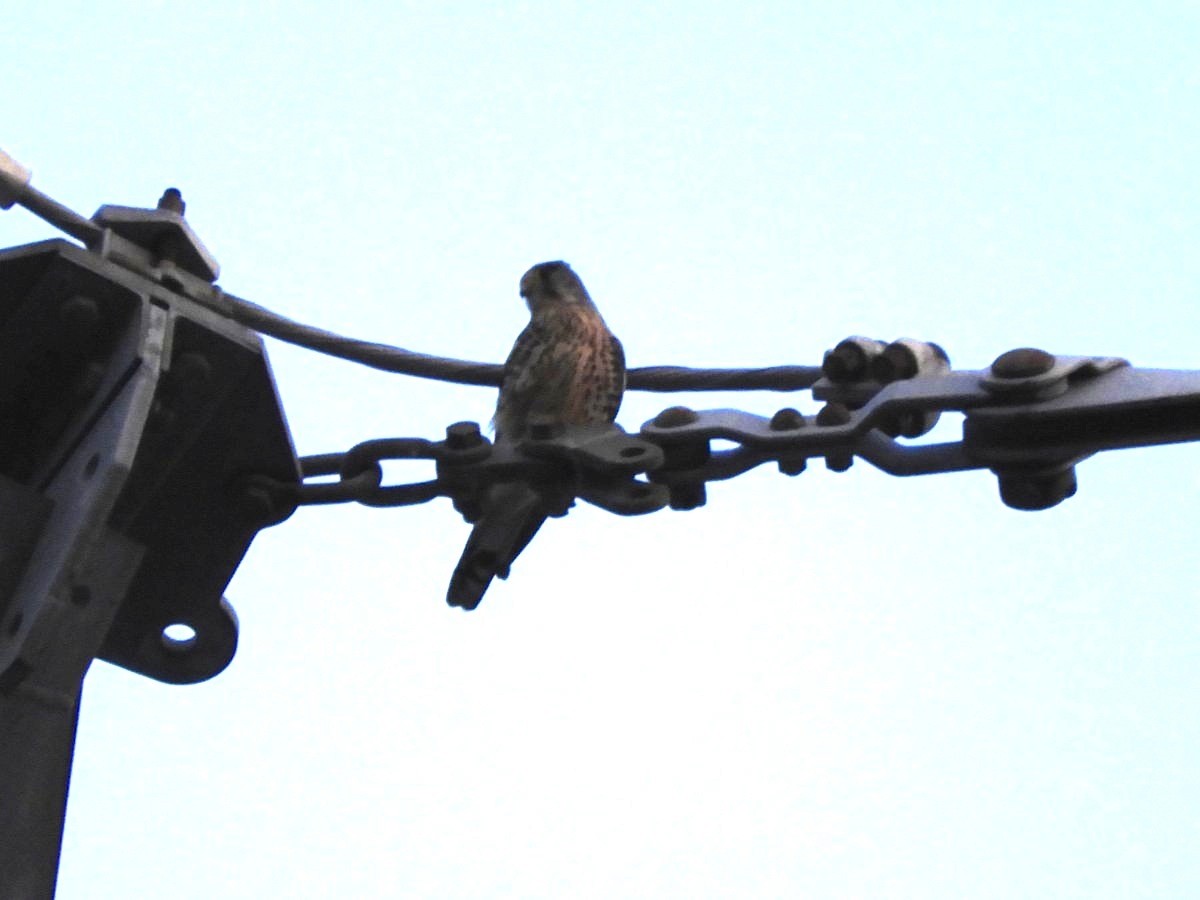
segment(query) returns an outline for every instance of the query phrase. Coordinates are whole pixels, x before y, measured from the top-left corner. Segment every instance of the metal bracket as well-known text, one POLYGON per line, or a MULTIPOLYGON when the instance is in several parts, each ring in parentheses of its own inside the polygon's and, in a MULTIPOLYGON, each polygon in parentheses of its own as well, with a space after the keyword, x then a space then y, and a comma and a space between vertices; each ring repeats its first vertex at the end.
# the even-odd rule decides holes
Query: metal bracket
POLYGON ((291 511, 256 504, 235 487, 248 472, 265 472, 280 480, 298 479, 298 467, 258 336, 199 307, 158 283, 62 240, 0 252, 0 574, 0 898, 52 897, 82 679, 96 656, 169 683, 190 683, 214 676, 231 661, 237 642, 237 621, 221 594, 256 532, 291 511), (190 635, 181 639, 166 631, 170 625, 188 626, 190 635))
MULTIPOLYGON (((870 375, 870 367, 838 362, 862 374, 863 380, 840 382, 828 377, 814 385, 813 394, 831 400, 816 416, 784 408, 769 419, 735 410, 696 411, 678 406, 664 411, 643 426, 641 436, 664 447, 665 464, 651 473, 651 479, 670 486, 672 507, 685 509, 704 504, 706 482, 728 478, 773 460, 785 474, 798 474, 812 457, 824 457, 831 470, 844 471, 857 456, 894 475, 915 475, 988 468, 998 476, 1002 500, 1013 508, 1033 510, 1051 507, 1075 493, 1075 463, 1103 450, 1200 439, 1200 373, 1137 369, 1120 359, 1060 356, 1025 348, 1001 355, 988 371, 953 371, 943 367, 886 384, 870 375), (962 440, 933 444, 911 444, 895 439, 927 433, 942 412, 964 413, 962 440), (733 450, 711 451, 713 438, 739 443, 733 450)), ((844 353, 858 356, 862 348, 857 345, 844 353)))

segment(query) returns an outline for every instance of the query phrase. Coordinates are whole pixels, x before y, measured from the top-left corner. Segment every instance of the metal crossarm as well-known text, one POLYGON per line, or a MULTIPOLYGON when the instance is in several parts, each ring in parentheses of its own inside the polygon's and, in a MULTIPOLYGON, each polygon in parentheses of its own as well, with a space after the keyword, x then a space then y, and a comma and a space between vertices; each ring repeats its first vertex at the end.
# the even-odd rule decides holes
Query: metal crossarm
POLYGON ((245 473, 260 472, 285 480, 299 477, 290 441, 258 337, 157 284, 62 240, 0 252, 0 581, 0 898, 35 898, 52 896, 82 680, 95 657, 172 684, 194 682, 216 675, 231 661, 237 646, 237 620, 221 594, 257 531, 287 514, 230 489, 245 473))

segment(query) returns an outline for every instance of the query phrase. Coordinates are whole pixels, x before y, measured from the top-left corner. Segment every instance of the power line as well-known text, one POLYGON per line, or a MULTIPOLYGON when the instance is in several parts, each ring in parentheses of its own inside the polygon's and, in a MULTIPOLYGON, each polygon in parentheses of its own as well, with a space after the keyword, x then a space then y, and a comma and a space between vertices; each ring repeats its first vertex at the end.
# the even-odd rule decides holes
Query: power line
MULTIPOLYGON (((462 384, 497 387, 501 382, 503 365, 435 356, 380 343, 348 337, 296 321, 210 285, 183 291, 199 302, 260 333, 294 345, 387 372, 462 384)), ((809 389, 822 375, 820 366, 777 366, 761 368, 698 368, 682 366, 649 366, 628 369, 628 389, 656 392, 743 390, 797 391, 809 389)), ((106 232, 104 223, 86 218, 33 187, 30 171, 0 149, 0 210, 17 204, 93 250, 104 243, 106 232)), ((159 209, 182 218, 183 205, 177 191, 168 191, 159 209)))
MULTIPOLYGON (((247 300, 225 293, 222 309, 239 323, 255 331, 288 343, 321 353, 389 372, 467 385, 498 386, 502 377, 503 365, 435 356, 380 343, 348 337, 295 321, 247 300)), ((700 368, 677 366, 649 366, 628 369, 628 389, 655 392, 741 390, 795 391, 808 389, 822 376, 818 366, 780 366, 761 368, 700 368)))

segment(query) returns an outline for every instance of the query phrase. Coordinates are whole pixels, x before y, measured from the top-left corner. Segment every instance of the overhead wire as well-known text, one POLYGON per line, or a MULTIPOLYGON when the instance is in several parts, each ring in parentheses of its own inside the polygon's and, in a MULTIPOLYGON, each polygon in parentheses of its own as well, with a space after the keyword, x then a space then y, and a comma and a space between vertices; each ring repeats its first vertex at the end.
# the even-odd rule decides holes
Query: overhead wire
MULTIPOLYGON (((226 293, 224 308, 235 321, 257 332, 291 344, 388 372, 467 385, 499 386, 503 371, 503 365, 429 355, 386 344, 348 337, 295 321, 250 301, 226 293)), ((647 366, 630 368, 627 374, 629 389, 653 392, 770 390, 775 391, 795 391, 809 389, 822 375, 818 366, 779 366, 760 368, 703 368, 679 366, 647 366)))
MULTIPOLYGON (((500 384, 504 368, 501 364, 434 356, 382 343, 348 337, 294 320, 213 286, 211 296, 205 298, 213 308, 252 330, 287 343, 383 371, 460 384, 495 387, 500 384)), ((820 366, 787 366, 748 368, 703 368, 683 366, 650 366, 629 368, 626 381, 628 389, 655 392, 772 390, 796 391, 809 389, 822 375, 820 366)), ((19 204, 43 220, 93 249, 102 242, 104 226, 84 217, 33 187, 29 171, 0 150, 0 209, 19 204)))

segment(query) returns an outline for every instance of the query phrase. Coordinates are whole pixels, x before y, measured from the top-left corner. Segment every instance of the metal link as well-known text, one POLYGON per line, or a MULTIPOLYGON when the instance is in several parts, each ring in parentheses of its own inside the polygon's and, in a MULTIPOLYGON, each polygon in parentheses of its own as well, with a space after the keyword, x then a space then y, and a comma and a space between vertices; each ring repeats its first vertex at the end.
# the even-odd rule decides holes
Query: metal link
POLYGON ((385 460, 440 459, 442 445, 420 438, 394 438, 367 441, 357 445, 345 454, 342 460, 340 472, 343 482, 360 478, 365 473, 369 473, 373 483, 354 498, 358 502, 371 507, 385 507, 422 504, 443 494, 439 480, 400 485, 382 486, 382 464, 385 460))
MULTIPOLYGON (((1074 463, 1099 450, 1200 439, 1200 373, 1134 370, 1122 359, 1057 356, 1028 346, 1004 353, 984 372, 953 372, 946 352, 933 342, 850 337, 825 354, 821 369, 790 366, 751 370, 700 370, 666 366, 629 370, 631 390, 807 389, 826 406, 814 416, 783 409, 769 420, 730 410, 698 413, 677 406, 643 425, 640 439, 621 434, 610 448, 568 433, 565 439, 527 441, 517 454, 495 452, 473 423, 456 423, 443 443, 411 438, 364 442, 347 453, 306 458, 301 483, 287 483, 257 475, 239 481, 240 501, 264 524, 279 521, 298 505, 356 502, 374 506, 412 505, 447 495, 469 519, 484 487, 509 478, 550 483, 615 512, 635 515, 667 504, 684 509, 703 504, 706 481, 731 478, 770 460, 786 475, 799 474, 811 458, 823 457, 831 470, 846 471, 856 455, 898 476, 989 467, 1000 478, 1002 499, 1019 508, 1046 508, 1074 493, 1074 463), (383 486, 382 462, 394 459, 431 459, 438 465, 435 481, 383 486), (894 439, 928 435, 945 410, 964 413, 963 441, 932 446, 904 445, 894 439), (710 452, 713 438, 739 443, 734 451, 710 452)), ((219 315, 280 339, 386 370, 470 384, 498 384, 501 366, 435 357, 348 338, 294 322, 227 293, 215 285, 217 266, 183 220, 180 197, 154 211, 103 206, 93 222, 33 188, 28 170, 0 150, 0 210, 19 203, 109 260, 219 315), (164 227, 183 242, 184 255, 162 252, 164 227)))
POLYGON ((457 423, 447 428, 447 440, 436 442, 420 438, 387 438, 364 441, 345 452, 314 455, 300 459, 302 480, 293 484, 255 474, 239 483, 244 491, 265 493, 272 508, 354 502, 373 507, 417 505, 441 496, 450 497, 468 519, 483 491, 496 482, 518 480, 568 490, 568 501, 575 496, 619 514, 639 514, 661 508, 668 502, 665 489, 634 477, 662 462, 659 448, 614 426, 572 427, 538 435, 518 447, 506 444, 495 446, 481 436, 476 423, 457 423), (383 462, 421 459, 436 462, 437 478, 427 481, 394 485, 383 485, 383 462), (337 481, 312 481, 336 475, 337 481))
POLYGON ((412 505, 424 503, 444 493, 438 480, 399 485, 382 485, 383 475, 382 463, 387 460, 438 459, 440 445, 421 438, 394 438, 365 441, 340 454, 323 454, 301 458, 301 470, 304 481, 293 487, 296 505, 330 504, 354 501, 368 506, 381 507, 412 505), (310 482, 309 479, 331 476, 338 475, 337 482, 310 482))
POLYGON ((704 503, 703 486, 708 481, 727 479, 767 461, 776 461, 784 474, 797 474, 811 457, 824 457, 830 470, 845 471, 857 455, 893 475, 915 475, 988 468, 998 476, 1003 502, 1017 509, 1045 509, 1075 493, 1074 464, 1101 450, 1200 439, 1200 373, 1135 369, 1115 358, 1061 357, 1027 347, 1001 355, 989 370, 953 372, 942 349, 907 340, 886 345, 859 338, 844 342, 826 357, 833 374, 814 385, 813 396, 830 401, 813 417, 785 408, 769 419, 734 410, 696 411, 677 406, 643 425, 641 436, 664 447, 666 463, 649 477, 670 487, 674 508, 690 508, 704 503), (929 432, 943 411, 964 413, 962 441, 924 445, 898 442, 896 436, 914 437, 929 432), (712 439, 734 442, 740 447, 715 453, 711 450, 712 439))
POLYGON ((414 505, 445 495, 468 520, 475 518, 484 490, 498 482, 520 480, 626 515, 703 505, 707 482, 730 479, 770 461, 785 475, 800 474, 809 460, 823 458, 829 470, 846 471, 857 456, 890 474, 905 476, 990 468, 999 478, 1003 502, 1020 509, 1043 509, 1075 492, 1074 464, 1099 450, 1200 439, 1200 373, 1132 369, 1125 361, 1111 358, 1060 357, 1027 348, 1003 354, 989 370, 952 372, 941 348, 908 339, 887 344, 860 338, 840 344, 826 359, 836 378, 824 378, 813 387, 813 395, 828 402, 814 415, 783 408, 769 419, 737 410, 694 411, 680 406, 666 409, 631 436, 615 425, 543 428, 519 445, 494 445, 481 436, 477 423, 461 422, 448 427, 445 441, 397 438, 366 441, 343 453, 304 457, 300 484, 287 484, 257 477, 248 481, 253 489, 267 491, 278 506, 356 502, 376 507, 414 505), (408 484, 383 485, 383 462, 420 459, 435 462, 436 479, 408 484), (896 439, 928 433, 943 411, 965 415, 961 441, 917 445, 896 439), (735 443, 733 449, 713 450, 713 440, 735 443), (312 481, 337 475, 337 481, 312 481))
POLYGON ((299 505, 331 504, 360 500, 379 487, 382 477, 382 468, 377 464, 372 467, 362 468, 348 477, 343 474, 344 454, 324 454, 301 459, 301 471, 305 481, 295 486, 295 502, 299 505), (309 479, 322 477, 338 474, 339 480, 335 482, 310 482, 309 479))

